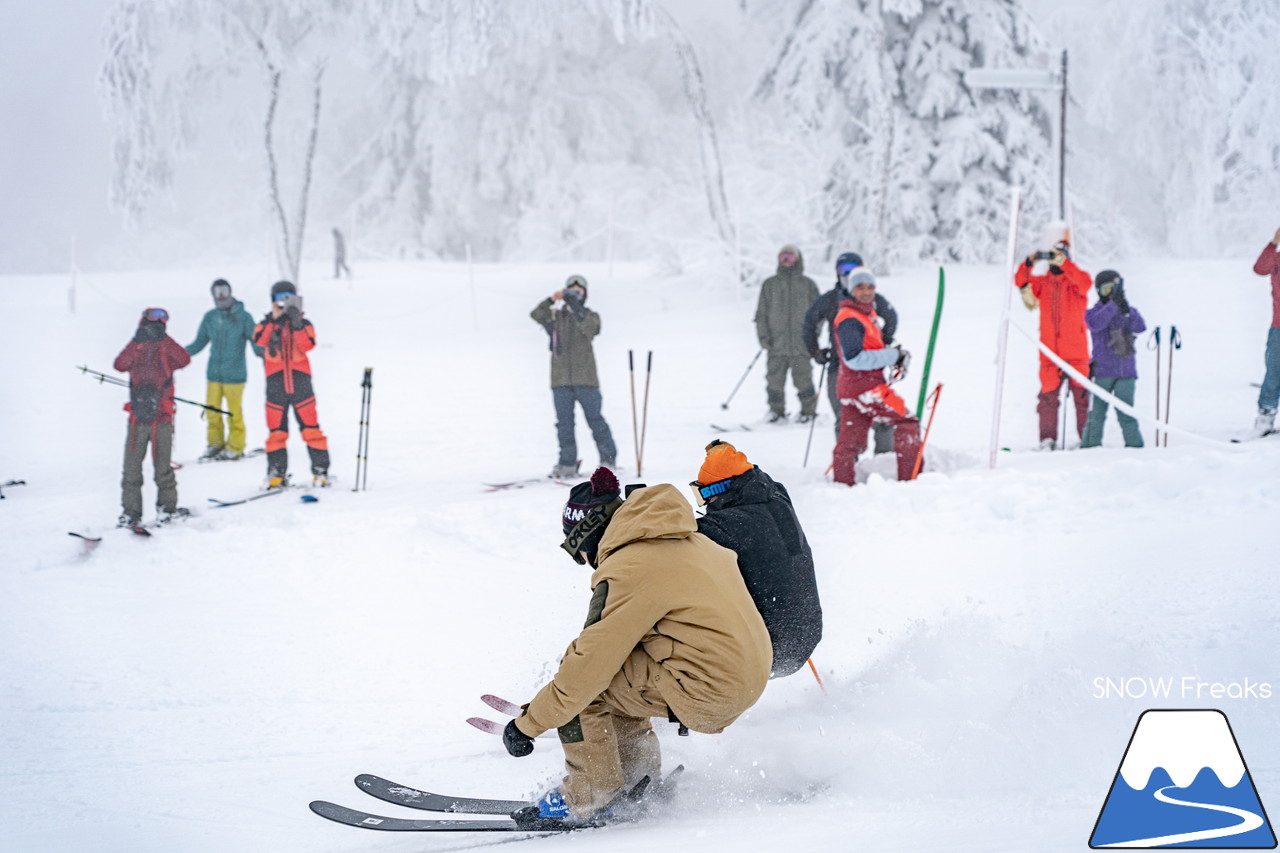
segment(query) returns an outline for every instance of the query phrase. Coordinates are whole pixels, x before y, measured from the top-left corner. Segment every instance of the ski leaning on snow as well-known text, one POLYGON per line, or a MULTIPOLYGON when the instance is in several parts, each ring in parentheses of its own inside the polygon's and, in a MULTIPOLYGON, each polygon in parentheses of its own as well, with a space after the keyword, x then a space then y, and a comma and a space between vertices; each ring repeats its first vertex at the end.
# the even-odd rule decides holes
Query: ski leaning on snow
POLYGON ((1280 429, 1272 429, 1259 435, 1253 435, 1243 438, 1232 438, 1231 442, 1236 444, 1249 442, 1280 435, 1280 429))
POLYGON ((406 807, 430 811, 470 814, 496 814, 505 816, 530 804, 526 801, 453 797, 433 793, 398 784, 371 774, 361 774, 355 778, 355 785, 366 793, 378 799, 406 807))

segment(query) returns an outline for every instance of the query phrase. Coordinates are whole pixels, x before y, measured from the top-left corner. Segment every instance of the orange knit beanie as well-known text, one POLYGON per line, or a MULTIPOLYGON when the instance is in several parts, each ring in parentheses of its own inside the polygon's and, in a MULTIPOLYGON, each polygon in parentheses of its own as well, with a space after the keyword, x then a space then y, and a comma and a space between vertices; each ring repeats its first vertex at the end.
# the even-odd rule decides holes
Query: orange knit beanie
POLYGON ((707 453, 702 466, 699 471, 697 481, 705 486, 743 474, 753 468, 745 454, 739 451, 731 444, 717 440, 706 446, 707 453))

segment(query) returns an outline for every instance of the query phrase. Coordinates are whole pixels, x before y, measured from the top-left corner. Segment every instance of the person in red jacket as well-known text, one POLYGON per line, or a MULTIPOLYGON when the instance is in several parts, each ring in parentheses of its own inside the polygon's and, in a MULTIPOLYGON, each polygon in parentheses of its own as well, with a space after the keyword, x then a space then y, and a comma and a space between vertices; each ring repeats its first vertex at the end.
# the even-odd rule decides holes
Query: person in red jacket
MULTIPOLYGON (((1026 258, 1015 274, 1015 283, 1028 310, 1040 309, 1040 341, 1082 374, 1088 375, 1090 361, 1086 321, 1087 295, 1092 283, 1091 275, 1079 268, 1070 258, 1069 236, 1064 226, 1050 226, 1045 242, 1053 245, 1051 249, 1034 252, 1026 258)), ((1041 352, 1040 357, 1040 375, 1041 389, 1038 399, 1041 449, 1053 449, 1057 444, 1060 388, 1068 376, 1041 352)), ((1068 386, 1075 405, 1077 435, 1082 437, 1088 414, 1088 394, 1083 386, 1071 379, 1068 386)))
POLYGON ((851 273, 847 281, 848 294, 840 298, 833 326, 833 348, 839 360, 837 394, 841 404, 841 426, 833 456, 833 475, 836 482, 854 486, 856 460, 866 448, 869 428, 878 423, 892 424, 899 481, 912 480, 920 442, 919 421, 907 413, 905 402, 887 385, 884 368, 903 370, 908 354, 898 346, 886 347, 875 311, 876 301, 875 280, 870 272, 860 269, 851 273))
POLYGON ((175 409, 173 385, 173 372, 190 364, 191 357, 186 350, 166 333, 168 314, 163 308, 148 308, 143 313, 133 338, 114 360, 114 369, 130 374, 130 401, 123 407, 130 413, 125 448, 122 482, 122 513, 117 526, 135 528, 141 523, 142 509, 143 462, 150 442, 157 495, 157 515, 161 524, 190 513, 178 505, 176 475, 171 464, 175 409))
POLYGON ((266 416, 269 434, 266 444, 268 472, 267 488, 281 488, 288 483, 287 422, 288 409, 292 407, 310 455, 314 486, 328 486, 329 457, 326 437, 319 427, 310 366, 306 353, 316 346, 316 330, 301 312, 302 304, 295 285, 287 281, 278 281, 271 288, 272 309, 255 328, 253 343, 263 348, 266 377, 266 416))
POLYGON ((1265 374, 1258 400, 1258 413, 1255 423, 1254 434, 1259 437, 1275 432, 1275 420, 1280 399, 1280 250, 1280 229, 1278 229, 1272 241, 1265 246, 1254 266, 1254 272, 1259 275, 1269 275, 1271 280, 1273 314, 1265 351, 1265 374))

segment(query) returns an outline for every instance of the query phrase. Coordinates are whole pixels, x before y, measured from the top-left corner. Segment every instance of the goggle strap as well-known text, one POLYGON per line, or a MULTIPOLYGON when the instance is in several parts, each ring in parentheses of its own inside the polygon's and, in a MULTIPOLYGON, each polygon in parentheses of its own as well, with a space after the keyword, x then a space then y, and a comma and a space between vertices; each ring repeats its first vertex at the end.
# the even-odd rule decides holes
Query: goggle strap
POLYGON ((571 529, 561 546, 568 553, 576 560, 584 542, 607 525, 610 518, 623 503, 621 497, 616 497, 607 504, 594 506, 585 513, 583 518, 571 529))

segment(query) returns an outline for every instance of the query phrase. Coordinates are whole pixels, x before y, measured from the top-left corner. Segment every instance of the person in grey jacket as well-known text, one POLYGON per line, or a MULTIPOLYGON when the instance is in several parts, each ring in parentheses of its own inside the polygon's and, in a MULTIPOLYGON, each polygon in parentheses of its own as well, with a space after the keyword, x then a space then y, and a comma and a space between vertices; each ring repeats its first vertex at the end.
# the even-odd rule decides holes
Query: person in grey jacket
POLYGON ((760 347, 767 351, 766 384, 770 423, 786 421, 785 384, 788 371, 798 395, 801 409, 797 422, 805 423, 816 415, 816 396, 808 354, 802 338, 802 328, 805 312, 818 296, 817 285, 804 274, 803 256, 795 245, 786 245, 779 251, 777 272, 763 282, 758 301, 755 321, 760 347))
POLYGON ((575 431, 575 404, 580 405, 596 443, 601 465, 616 471, 616 447, 609 427, 602 414, 602 400, 595 363, 592 340, 602 330, 599 314, 586 308, 587 280, 579 275, 570 275, 563 288, 542 301, 531 311, 531 318, 547 331, 551 353, 551 385, 557 421, 557 433, 560 450, 558 461, 548 476, 555 478, 576 476, 579 467, 575 431))

